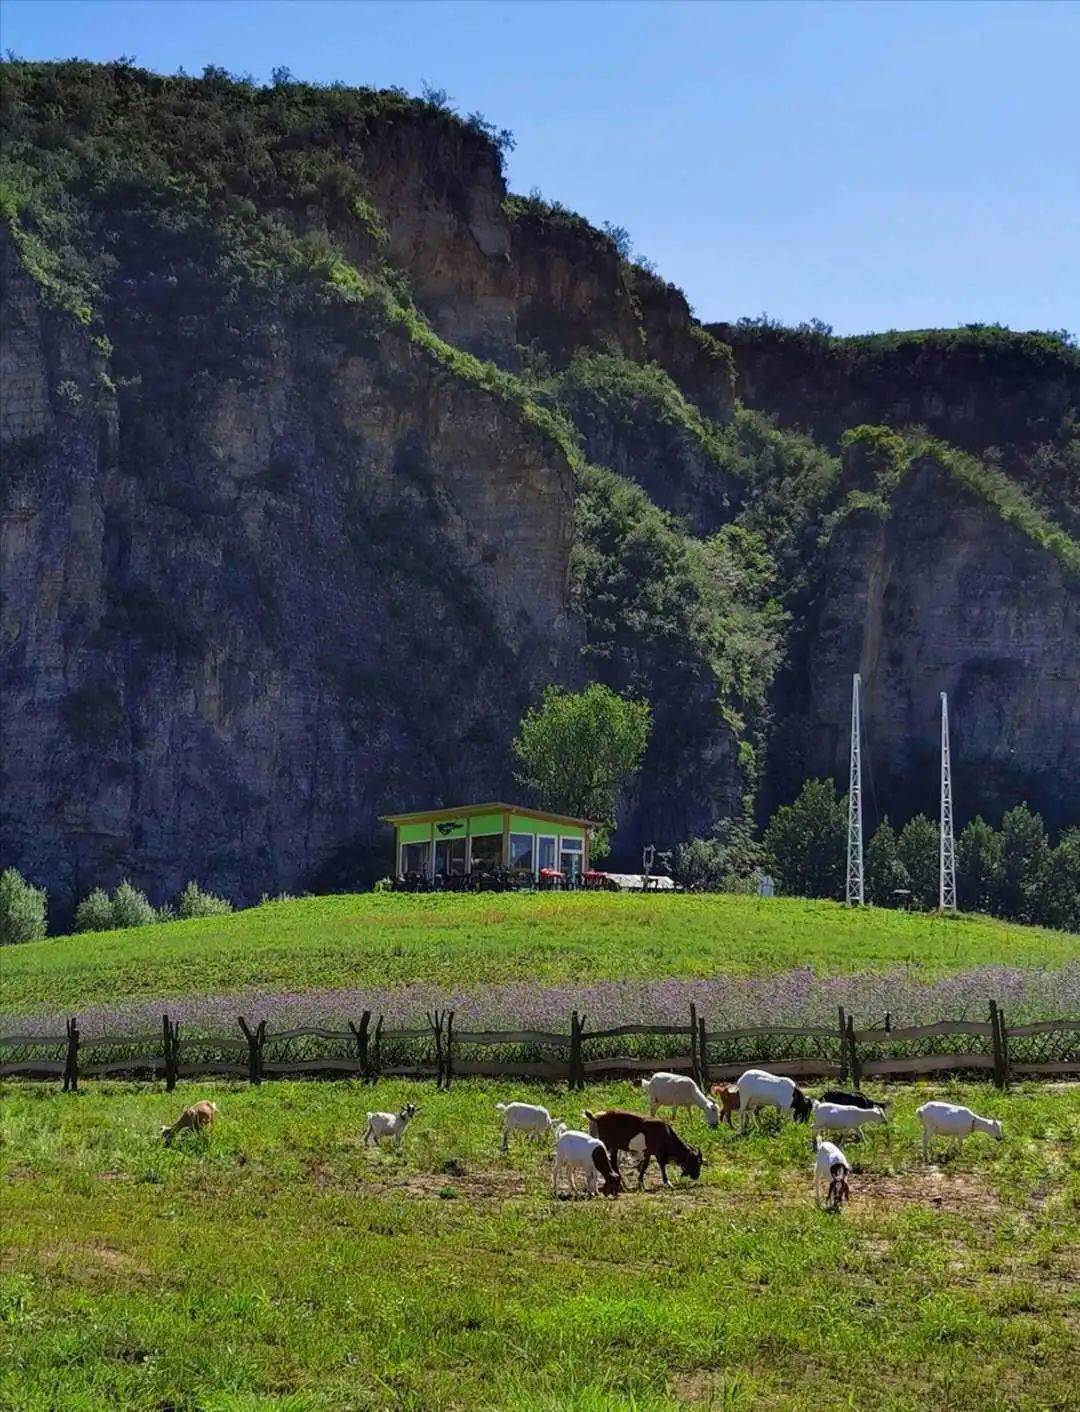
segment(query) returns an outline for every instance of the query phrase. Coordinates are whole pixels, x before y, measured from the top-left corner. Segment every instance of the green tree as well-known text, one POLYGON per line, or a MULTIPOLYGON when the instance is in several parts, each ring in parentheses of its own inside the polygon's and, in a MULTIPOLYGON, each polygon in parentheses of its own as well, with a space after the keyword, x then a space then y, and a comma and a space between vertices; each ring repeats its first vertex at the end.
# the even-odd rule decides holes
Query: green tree
POLYGON ((846 853, 847 799, 838 799, 832 779, 806 780, 797 800, 777 810, 764 834, 763 847, 782 891, 800 896, 840 898, 843 892, 846 853))
POLYGON ((597 859, 608 852, 608 834, 615 828, 618 797, 637 771, 649 739, 652 717, 649 703, 620 696, 602 684, 594 683, 576 694, 555 686, 546 687, 540 705, 527 711, 512 747, 520 766, 517 779, 533 795, 539 808, 593 820, 602 826, 593 839, 592 852, 597 859))
POLYGON ((909 820, 900 834, 898 842, 898 857, 909 875, 913 904, 926 909, 937 908, 939 900, 939 829, 929 818, 920 814, 909 820))
MULTIPOLYGON (((96 888, 76 906, 73 926, 76 932, 99 931, 140 926, 162 919, 143 893, 135 888, 125 878, 110 897, 104 889, 96 888)), ((165 919, 171 914, 167 909, 163 909, 165 919)))
POLYGON ((1041 816, 1031 811, 1025 802, 1004 814, 1001 831, 1002 857, 1001 876, 994 910, 1001 916, 1023 920, 1031 917, 1033 896, 1048 858, 1050 847, 1041 816))
POLYGON ((1002 837, 980 816, 975 816, 964 829, 957 840, 956 850, 958 906, 963 910, 988 913, 993 911, 996 905, 1001 883, 1002 861, 1002 837))
POLYGON ((10 868, 0 873, 0 945, 19 943, 43 938, 46 934, 46 917, 47 895, 45 890, 36 888, 26 881, 17 870, 10 868))
POLYGON ((909 890, 911 886, 909 874, 900 857, 897 836, 886 816, 875 832, 867 850, 866 865, 866 881, 869 898, 876 906, 895 907, 898 901, 894 895, 897 890, 909 890))
POLYGON ((179 918, 184 919, 230 914, 233 910, 231 902, 214 894, 202 891, 194 880, 188 882, 178 898, 176 911, 179 918))
POLYGON ((1056 848, 1049 851, 1037 881, 1031 892, 1033 919, 1041 924, 1064 930, 1080 932, 1080 828, 1072 828, 1062 835, 1056 848))

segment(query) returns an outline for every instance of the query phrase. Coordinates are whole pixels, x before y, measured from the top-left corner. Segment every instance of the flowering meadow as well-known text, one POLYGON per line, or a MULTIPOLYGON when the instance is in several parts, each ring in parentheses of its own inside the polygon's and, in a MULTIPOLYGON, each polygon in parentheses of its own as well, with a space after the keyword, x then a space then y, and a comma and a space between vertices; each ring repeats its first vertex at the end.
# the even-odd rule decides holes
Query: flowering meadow
MULTIPOLYGON (((916 967, 835 975, 801 967, 759 976, 725 975, 709 978, 677 978, 550 985, 540 983, 474 984, 458 989, 437 985, 314 989, 300 993, 249 988, 210 996, 160 998, 85 1007, 77 1011, 82 1035, 157 1031, 163 1012, 180 1021, 187 1035, 235 1033, 240 1014, 252 1021, 266 1019, 270 1030, 315 1026, 345 1030, 365 1009, 384 1016, 387 1028, 423 1025, 426 1012, 439 1008, 454 1009, 456 1027, 567 1029, 575 1007, 596 1028, 627 1023, 685 1023, 692 1002, 711 1028, 735 1028, 754 1025, 834 1025, 841 1004, 861 1027, 881 1022, 887 1011, 894 1027, 950 1019, 985 1019, 989 996, 997 1000, 1010 1022, 1080 1016, 1080 961, 1056 969, 985 966, 932 978, 916 967)), ((33 1016, 0 1016, 0 1031, 30 1034, 63 1034, 65 1013, 49 1012, 33 1016)))

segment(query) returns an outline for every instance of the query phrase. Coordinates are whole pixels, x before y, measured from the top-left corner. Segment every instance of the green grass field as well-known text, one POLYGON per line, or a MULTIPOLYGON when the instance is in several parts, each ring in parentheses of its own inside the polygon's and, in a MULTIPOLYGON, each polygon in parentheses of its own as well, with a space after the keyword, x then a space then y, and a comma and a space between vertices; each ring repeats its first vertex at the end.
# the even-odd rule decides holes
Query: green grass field
MULTIPOLYGON (((813 1208, 807 1130, 790 1124, 745 1137, 692 1124, 707 1153, 702 1179, 612 1201, 552 1200, 547 1147, 518 1145, 501 1157, 494 1101, 513 1096, 508 1086, 464 1081, 448 1094, 410 1084, 280 1083, 260 1088, 184 1084, 177 1093, 106 1083, 66 1097, 53 1086, 6 1085, 1 1169, 5 1246, 0 1283, 0 1406, 20 1412, 357 1412, 361 1409, 527 1409, 532 1412, 668 1409, 871 1409, 893 1412, 1075 1409, 1080 1306, 1080 1088, 895 1088, 894 1122, 853 1147, 852 1204, 837 1218, 813 1208), (973 1136, 958 1159, 921 1166, 913 1108, 930 1093, 955 1096, 1004 1121, 1004 1143, 973 1136), (400 1155, 361 1148, 365 1109, 396 1106, 408 1095, 423 1105, 400 1155), (186 1103, 211 1093, 222 1108, 214 1136, 163 1149, 157 1129, 186 1103)), ((613 1101, 642 1106, 625 1084, 575 1095, 549 1090, 551 1111, 566 1118, 613 1101)))
POLYGON ((1080 937, 978 917, 945 918, 869 908, 855 911, 831 902, 722 896, 545 895, 415 896, 365 894, 323 897, 266 905, 227 917, 163 924, 122 932, 77 935, 7 948, 0 974, 0 1011, 14 1013, 153 996, 209 994, 249 987, 300 991, 314 987, 403 985, 417 980, 446 985, 523 980, 585 982, 608 978, 650 978, 763 972, 807 964, 822 972, 877 970, 911 962, 932 974, 989 963, 1055 967, 1080 956, 1080 937))

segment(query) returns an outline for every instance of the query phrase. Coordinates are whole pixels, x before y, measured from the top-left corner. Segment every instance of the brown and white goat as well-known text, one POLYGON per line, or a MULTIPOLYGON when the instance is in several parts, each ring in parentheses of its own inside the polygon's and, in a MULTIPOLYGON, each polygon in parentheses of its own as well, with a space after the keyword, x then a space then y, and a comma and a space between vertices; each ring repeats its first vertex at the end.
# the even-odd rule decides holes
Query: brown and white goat
POLYGON ((594 1115, 586 1109, 584 1115, 589 1123, 590 1133, 604 1143, 617 1171, 620 1151, 626 1151, 640 1157, 638 1165, 638 1189, 643 1188, 645 1173, 651 1160, 655 1158, 660 1168, 663 1186, 668 1186, 667 1165, 673 1161, 684 1174, 695 1180, 699 1177, 703 1159, 700 1149, 691 1149, 666 1121, 627 1110, 611 1109, 594 1115))
POLYGON ((203 1134, 211 1127, 218 1110, 215 1103, 205 1100, 194 1104, 185 1109, 174 1124, 162 1127, 161 1134, 166 1146, 170 1146, 178 1133, 188 1130, 203 1134))
POLYGON ((714 1084, 711 1089, 712 1096, 717 1100, 720 1111, 720 1121, 733 1128, 733 1114, 739 1112, 740 1106, 740 1092, 736 1084, 714 1084))

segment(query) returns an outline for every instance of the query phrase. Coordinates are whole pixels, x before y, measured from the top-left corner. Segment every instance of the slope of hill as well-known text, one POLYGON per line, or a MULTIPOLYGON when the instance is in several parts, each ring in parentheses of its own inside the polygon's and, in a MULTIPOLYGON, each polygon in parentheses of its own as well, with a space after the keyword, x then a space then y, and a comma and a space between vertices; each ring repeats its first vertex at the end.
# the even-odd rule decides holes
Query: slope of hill
MULTIPOLYGON (((420 984, 458 995, 478 983, 518 986, 524 1006, 530 986, 564 984, 568 991, 602 981, 758 975, 810 966, 821 975, 884 972, 907 966, 923 980, 981 966, 1056 968, 1080 961, 1076 937, 981 917, 945 918, 868 908, 857 912, 831 902, 722 896, 555 895, 433 896, 366 893, 271 903, 234 915, 29 943, 8 949, 0 977, 0 1014, 68 1007, 125 1006, 142 999, 256 991, 273 1007, 275 995, 341 987, 382 990, 420 984)), ((904 985, 897 982, 887 1004, 900 1013, 904 985)))
MULTIPOLYGON (((508 136, 401 93, 283 83, 264 90, 211 69, 201 79, 157 77, 129 64, 6 64, 2 210, 3 543, 0 855, 50 891, 56 917, 92 886, 129 875, 158 901, 192 876, 243 903, 282 888, 352 886, 384 871, 379 812, 513 790, 507 742, 543 683, 602 679, 652 699, 657 723, 640 784, 625 806, 618 850, 707 833, 766 780, 772 797, 789 791, 800 770, 835 766, 845 681, 870 650, 890 739, 886 806, 902 813, 933 730, 927 713, 945 688, 975 703, 954 749, 968 783, 962 814, 1021 793, 1060 824, 1080 797, 1063 743, 1080 725, 1075 586, 1046 537, 950 477, 910 476, 890 522, 935 525, 936 594, 920 598, 924 559, 868 547, 841 553, 836 513, 847 502, 836 434, 892 401, 835 397, 820 443, 768 419, 805 420, 759 397, 729 348, 694 320, 680 291, 625 260, 612 240, 557 204, 508 195, 501 165, 508 136), (827 629, 887 577, 908 639, 894 646, 890 614, 827 629), (975 636, 956 630, 949 604, 990 602, 975 636), (844 578, 861 553, 867 578, 844 578), (1053 669, 1052 692, 1029 688, 1053 669)), ((1027 483, 1038 497, 1068 459, 1072 362, 1052 339, 982 370, 946 348, 935 359, 961 358, 976 425, 989 404, 1014 406, 1027 483)))

